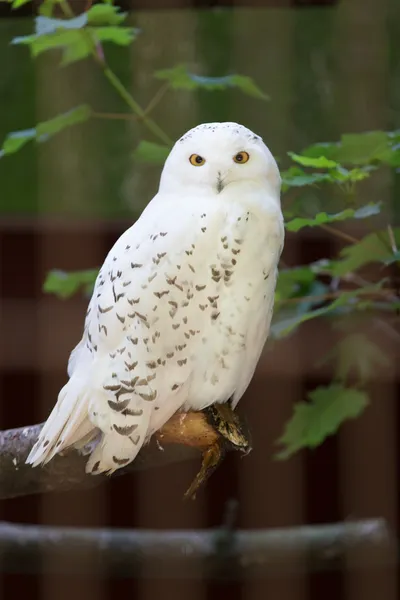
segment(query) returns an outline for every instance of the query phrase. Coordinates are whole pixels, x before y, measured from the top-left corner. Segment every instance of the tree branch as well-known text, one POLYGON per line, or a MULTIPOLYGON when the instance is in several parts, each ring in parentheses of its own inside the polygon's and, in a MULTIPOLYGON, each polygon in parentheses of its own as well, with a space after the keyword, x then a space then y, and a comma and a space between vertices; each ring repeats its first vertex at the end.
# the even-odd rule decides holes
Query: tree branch
POLYGON ((0 523, 0 570, 4 572, 31 573, 43 572, 68 575, 85 574, 139 577, 242 580, 248 578, 260 578, 273 575, 278 576, 308 571, 327 571, 339 568, 366 568, 388 566, 396 563, 395 547, 383 519, 370 520, 314 526, 280 529, 243 531, 232 531, 223 527, 213 530, 172 531, 59 528, 0 523))
MULTIPOLYGON (((72 450, 62 456, 57 456, 43 467, 33 468, 25 463, 28 454, 36 440, 42 427, 42 424, 0 432, 0 499, 32 494, 80 488, 94 487, 107 479, 107 475, 86 475, 84 468, 88 457, 77 451, 72 450)), ((121 475, 140 469, 144 469, 189 459, 198 456, 199 451, 203 451, 221 440, 221 437, 207 419, 206 414, 201 412, 175 414, 164 427, 154 435, 150 443, 144 447, 133 462, 125 468, 118 470, 114 475, 121 475)))

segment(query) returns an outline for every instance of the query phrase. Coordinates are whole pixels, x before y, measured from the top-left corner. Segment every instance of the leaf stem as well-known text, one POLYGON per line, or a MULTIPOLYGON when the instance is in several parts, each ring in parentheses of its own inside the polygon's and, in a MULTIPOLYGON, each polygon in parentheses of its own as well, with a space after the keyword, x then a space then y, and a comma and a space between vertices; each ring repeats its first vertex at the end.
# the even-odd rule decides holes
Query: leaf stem
POLYGON ((130 113, 109 113, 97 112, 93 111, 91 114, 92 117, 99 119, 125 120, 137 120, 136 116, 130 113))
POLYGON ((348 234, 329 225, 323 224, 318 225, 324 230, 335 236, 339 237, 344 240, 353 244, 358 243, 359 243, 360 240, 348 234))
POLYGON ((151 119, 147 117, 144 111, 138 103, 134 99, 119 79, 109 67, 106 63, 103 63, 102 69, 105 76, 120 96, 137 116, 140 117, 143 122, 152 133, 162 141, 169 146, 173 143, 167 134, 151 119))
POLYGON ((170 86, 169 82, 167 82, 161 87, 160 87, 148 105, 144 110, 144 113, 146 116, 152 112, 162 99, 170 87, 170 86))
MULTIPOLYGON (((173 143, 169 137, 153 120, 146 116, 145 112, 111 69, 103 57, 99 55, 96 43, 89 31, 83 28, 81 33, 90 41, 91 51, 93 57, 95 61, 101 68, 105 76, 116 91, 129 107, 132 111, 156 137, 169 146, 173 143)), ((61 0, 60 5, 65 16, 73 19, 74 15, 68 0, 61 0)))
POLYGON ((69 18, 73 18, 76 16, 75 15, 67 0, 59 0, 59 3, 62 10, 65 16, 69 18))
POLYGON ((387 228, 388 234, 392 252, 395 254, 399 251, 398 250, 394 234, 392 226, 389 224, 388 223, 387 228))
MULTIPOLYGON (((334 292, 329 292, 325 294, 297 297, 289 298, 278 301, 277 304, 295 303, 308 302, 318 302, 326 300, 336 299, 347 292, 343 290, 339 290, 334 292)), ((396 293, 396 290, 391 289, 387 288, 383 288, 382 290, 377 290, 373 291, 369 290, 364 290, 360 289, 358 293, 361 295, 389 295, 396 293)))

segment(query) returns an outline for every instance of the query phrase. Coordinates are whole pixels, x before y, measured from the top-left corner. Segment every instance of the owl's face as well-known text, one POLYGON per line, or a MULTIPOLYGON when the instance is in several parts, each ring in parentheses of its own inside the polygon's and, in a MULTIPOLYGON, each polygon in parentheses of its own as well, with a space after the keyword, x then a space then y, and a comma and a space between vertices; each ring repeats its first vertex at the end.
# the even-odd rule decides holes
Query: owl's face
POLYGON ((260 137, 241 125, 234 123, 212 123, 201 125, 187 132, 174 146, 165 164, 160 183, 160 190, 172 192, 184 188, 201 192, 220 194, 233 186, 241 185, 245 182, 266 187, 279 195, 280 185, 280 177, 277 165, 272 155, 260 137))

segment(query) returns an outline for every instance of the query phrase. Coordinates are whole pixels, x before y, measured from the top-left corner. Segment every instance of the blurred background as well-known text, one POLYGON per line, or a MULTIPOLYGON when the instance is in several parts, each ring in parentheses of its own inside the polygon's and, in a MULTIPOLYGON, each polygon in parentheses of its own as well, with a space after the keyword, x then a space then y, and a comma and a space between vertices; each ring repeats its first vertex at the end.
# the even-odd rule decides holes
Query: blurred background
MULTIPOLYGON (((184 63, 193 71, 217 77, 231 72, 250 76, 271 99, 265 103, 234 90, 168 93, 151 114, 173 140, 200 122, 226 120, 239 121, 263 136, 274 155, 284 163, 286 154, 318 141, 337 140, 342 133, 397 129, 400 125, 400 5, 398 0, 344 0, 340 2, 251 2, 192 5, 169 1, 168 5, 134 2, 129 18, 142 32, 130 48, 107 47, 106 56, 113 69, 142 106, 146 106, 161 84, 153 78, 153 71, 184 63)), ((198 468, 198 461, 185 462, 114 479, 94 490, 32 496, 0 501, 0 521, 91 527, 178 529, 214 527, 221 523, 227 500, 239 499, 238 527, 251 529, 335 522, 359 518, 384 517, 397 533, 399 510, 398 475, 399 445, 398 376, 393 369, 383 375, 378 370, 369 387, 372 402, 361 418, 344 424, 338 434, 313 451, 301 451, 287 461, 275 461, 276 442, 292 412, 293 404, 303 398, 306 390, 331 379, 329 367, 315 372, 315 360, 329 350, 331 332, 319 319, 303 325, 295 334, 278 343, 267 344, 252 383, 238 407, 250 423, 254 451, 244 459, 231 452, 195 502, 182 503, 182 495, 198 468)), ((95 119, 64 131, 44 144, 25 146, 18 155, 0 159, 0 430, 44 421, 66 379, 67 355, 80 338, 87 301, 81 294, 64 301, 42 292, 43 282, 49 269, 81 270, 100 266, 113 242, 134 221, 157 190, 160 166, 136 164, 131 155, 139 140, 150 135, 134 121, 95 119)), ((45 575, 0 575, 0 598, 7 600, 22 595, 43 600, 104 600, 122 596, 147 600, 173 595, 176 600, 216 599, 333 600, 398 599, 398 569, 392 566, 354 571, 344 563, 336 573, 309 573, 304 566, 299 575, 223 584, 207 581, 145 579, 114 580, 105 576, 67 578, 45 575)), ((18 15, 0 4, 0 141, 11 131, 25 128, 87 101, 100 113, 127 111, 94 63, 87 60, 60 70, 58 58, 47 53, 32 62, 26 47, 9 45, 13 37, 31 34, 33 7, 29 4, 18 15)), ((322 230, 309 228, 287 236, 283 259, 288 266, 336 255, 338 242, 322 230)), ((363 202, 380 200, 395 219, 398 212, 399 175, 385 172, 363 188, 363 202)), ((312 201, 323 210, 324 197, 318 193, 312 201)), ((365 225, 357 223, 358 234, 365 225)))

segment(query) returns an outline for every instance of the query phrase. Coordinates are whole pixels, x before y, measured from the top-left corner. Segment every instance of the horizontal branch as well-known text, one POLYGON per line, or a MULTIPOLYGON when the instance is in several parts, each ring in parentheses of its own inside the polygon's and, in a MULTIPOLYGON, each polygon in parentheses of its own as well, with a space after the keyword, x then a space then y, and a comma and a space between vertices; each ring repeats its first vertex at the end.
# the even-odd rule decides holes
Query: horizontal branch
POLYGON ((77 574, 107 575, 119 577, 133 577, 240 580, 292 574, 309 571, 326 571, 341 568, 370 568, 395 564, 396 553, 385 523, 382 519, 282 529, 239 531, 232 530, 229 526, 214 530, 170 531, 58 528, 0 523, 0 568, 3 572, 30 573, 43 572, 68 575, 77 574))
MULTIPOLYGON (((44 466, 34 468, 30 465, 26 465, 25 461, 42 428, 41 424, 0 432, 0 499, 10 498, 24 495, 55 491, 65 491, 71 489, 94 487, 107 479, 107 475, 86 475, 84 468, 88 457, 77 451, 73 450, 62 456, 57 456, 44 466)), ((220 436, 209 423, 204 413, 175 414, 164 427, 154 435, 152 441, 144 447, 134 461, 126 467, 117 471, 114 475, 121 475, 137 470, 150 468, 184 460, 199 456, 199 452, 216 443, 220 436)))

